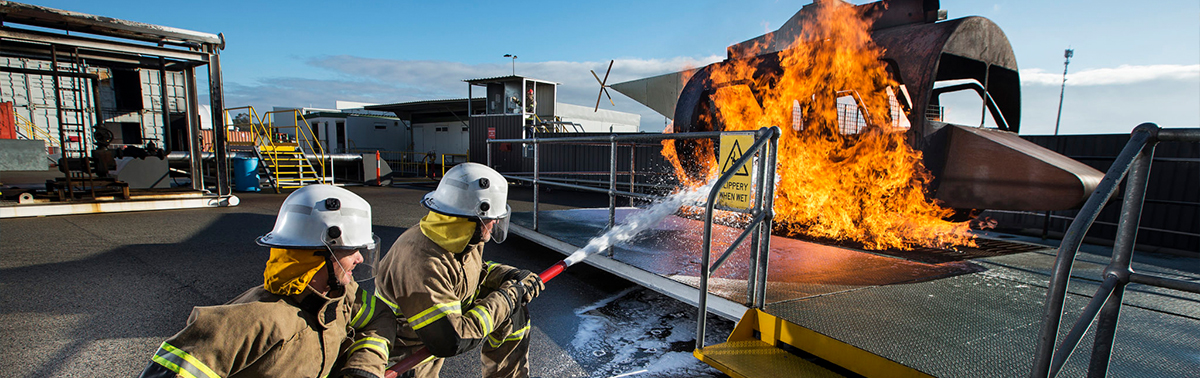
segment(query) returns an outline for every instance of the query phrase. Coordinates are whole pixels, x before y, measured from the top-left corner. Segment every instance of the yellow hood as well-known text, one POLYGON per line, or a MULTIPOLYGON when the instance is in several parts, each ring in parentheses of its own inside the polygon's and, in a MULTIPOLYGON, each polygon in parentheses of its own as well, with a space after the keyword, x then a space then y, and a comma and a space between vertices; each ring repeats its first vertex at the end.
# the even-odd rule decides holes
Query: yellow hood
POLYGON ((477 224, 467 218, 444 215, 431 211, 420 221, 420 227, 423 234, 441 247, 453 253, 459 253, 463 251, 474 235, 477 224))
POLYGON ((269 292, 280 295, 296 295, 301 293, 308 285, 317 271, 325 265, 326 258, 314 250, 285 249, 271 248, 270 256, 264 271, 264 288, 269 292))

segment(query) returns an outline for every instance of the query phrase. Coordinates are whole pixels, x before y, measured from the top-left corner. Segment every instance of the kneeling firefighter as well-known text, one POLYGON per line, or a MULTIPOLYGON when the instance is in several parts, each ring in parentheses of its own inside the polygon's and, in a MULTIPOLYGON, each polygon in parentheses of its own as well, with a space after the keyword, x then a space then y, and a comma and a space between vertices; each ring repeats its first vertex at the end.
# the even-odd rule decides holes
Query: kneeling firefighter
POLYGON ((250 289, 224 305, 195 307, 184 329, 162 344, 141 377, 328 377, 382 377, 397 324, 383 306, 376 306, 374 296, 359 289, 356 281, 371 280, 378 257, 379 239, 372 233, 371 208, 365 200, 345 189, 327 185, 310 185, 292 192, 282 204, 273 231, 257 239, 259 245, 270 247, 270 256, 264 272, 264 284, 250 289))
POLYGON ((503 242, 507 234, 510 209, 507 203, 508 184, 504 177, 489 167, 474 163, 462 163, 446 172, 436 189, 423 197, 422 204, 430 210, 417 227, 410 228, 398 238, 381 262, 376 282, 376 296, 394 311, 398 325, 392 360, 399 361, 425 346, 433 356, 402 376, 437 377, 443 363, 443 358, 461 354, 481 344, 484 377, 528 377, 529 319, 526 304, 540 293, 544 286, 539 277, 532 272, 484 260, 482 254, 486 241, 503 242))

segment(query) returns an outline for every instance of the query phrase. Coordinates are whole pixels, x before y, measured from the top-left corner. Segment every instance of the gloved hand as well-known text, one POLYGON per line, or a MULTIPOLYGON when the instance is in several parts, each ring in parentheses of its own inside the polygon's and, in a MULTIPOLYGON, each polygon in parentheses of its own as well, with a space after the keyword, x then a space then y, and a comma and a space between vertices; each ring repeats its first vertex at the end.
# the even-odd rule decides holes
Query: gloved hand
POLYGON ((528 289, 517 279, 506 279, 497 290, 501 293, 504 293, 504 295, 508 300, 510 305, 514 308, 519 307, 527 293, 528 289))
POLYGON ((528 270, 521 270, 517 272, 516 277, 526 289, 525 295, 522 299, 522 303, 528 303, 538 296, 545 286, 543 282, 538 275, 528 270))
MULTIPOLYGON (((528 270, 519 270, 511 272, 507 275, 505 285, 517 286, 521 287, 519 295, 512 297, 513 299, 521 304, 526 304, 539 295, 541 290, 544 289, 544 284, 538 275, 528 270)), ((500 289, 504 290, 504 284, 500 289)), ((514 295, 519 293, 513 292, 514 295)))

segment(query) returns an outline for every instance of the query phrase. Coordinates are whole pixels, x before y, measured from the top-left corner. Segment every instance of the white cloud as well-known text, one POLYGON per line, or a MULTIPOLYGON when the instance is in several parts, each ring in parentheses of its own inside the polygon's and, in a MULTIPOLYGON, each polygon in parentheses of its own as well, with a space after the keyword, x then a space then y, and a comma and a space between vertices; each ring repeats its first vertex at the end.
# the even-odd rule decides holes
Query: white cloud
MULTIPOLYGON (((1140 66, 1124 65, 1114 68, 1089 69, 1067 75, 1067 86, 1086 86, 1128 84, 1159 80, 1195 80, 1200 79, 1200 64, 1195 65, 1146 65, 1140 66)), ((1039 68, 1020 70, 1021 81, 1023 85, 1050 85, 1057 86, 1062 84, 1062 73, 1047 72, 1039 68)))

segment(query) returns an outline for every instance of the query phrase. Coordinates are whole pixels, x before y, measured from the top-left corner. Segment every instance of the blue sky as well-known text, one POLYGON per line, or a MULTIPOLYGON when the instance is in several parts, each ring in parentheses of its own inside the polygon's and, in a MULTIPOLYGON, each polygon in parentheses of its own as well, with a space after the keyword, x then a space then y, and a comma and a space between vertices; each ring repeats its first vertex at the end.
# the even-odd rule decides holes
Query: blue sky
MULTIPOLYGON (((222 53, 227 105, 332 107, 335 100, 391 103, 417 100, 466 97, 466 85, 462 79, 510 74, 511 62, 504 54, 516 54, 516 73, 562 83, 560 101, 583 105, 594 104, 597 86, 588 69, 603 70, 609 59, 617 59, 610 83, 631 80, 723 59, 727 46, 775 29, 809 1, 688 1, 529 2, 295 1, 290 2, 210 1, 174 4, 145 1, 52 0, 35 3, 50 7, 212 33, 225 33, 228 48, 222 53)), ((1200 0, 1163 1, 941 1, 950 18, 974 15, 990 18, 1004 30, 1014 48, 1022 78, 1023 110, 1022 134, 1053 133, 1065 47, 1075 49, 1063 106, 1062 133, 1125 133, 1141 122, 1154 122, 1166 127, 1200 127, 1200 0)), ((642 114, 644 131, 661 131, 663 117, 614 91, 615 109, 642 114)))

